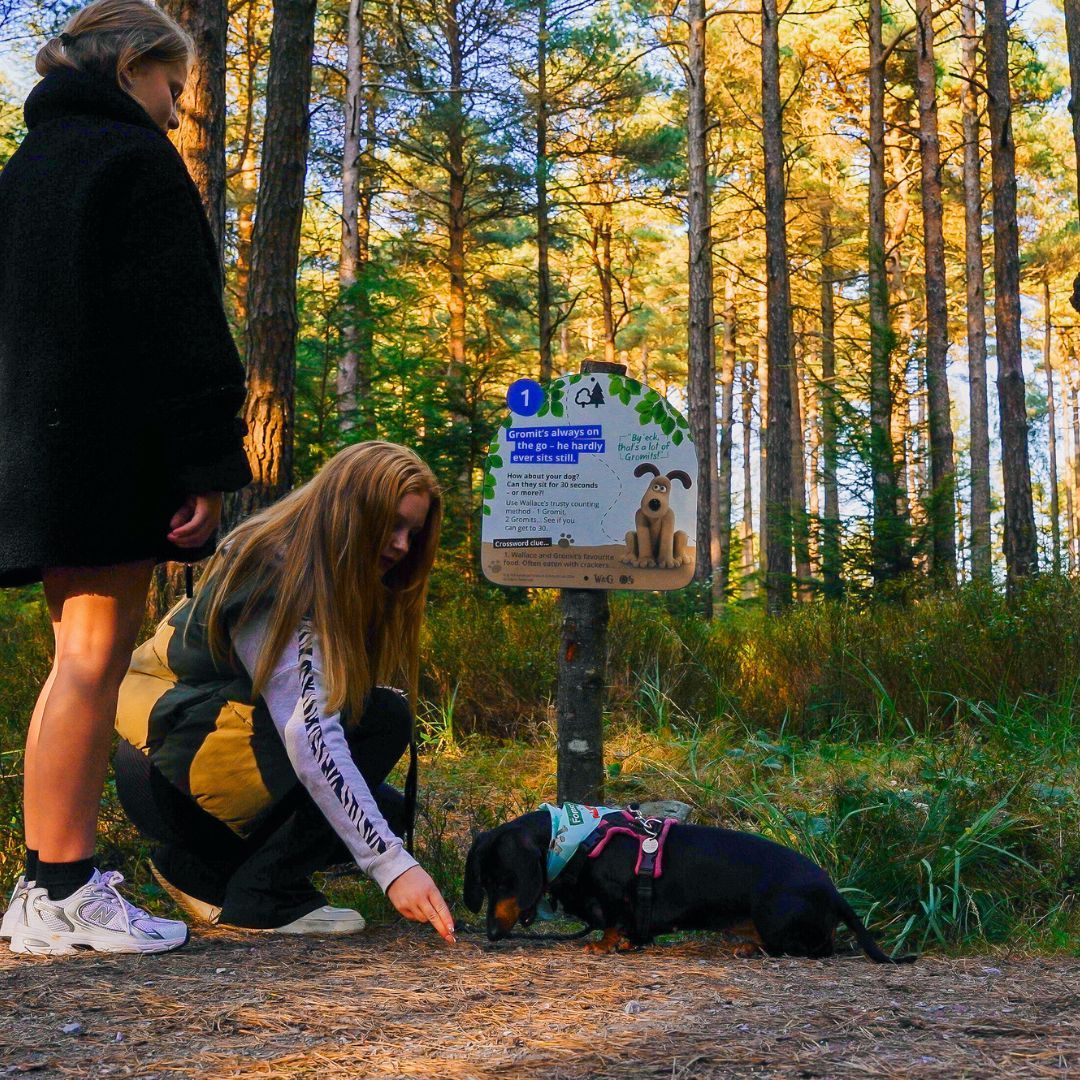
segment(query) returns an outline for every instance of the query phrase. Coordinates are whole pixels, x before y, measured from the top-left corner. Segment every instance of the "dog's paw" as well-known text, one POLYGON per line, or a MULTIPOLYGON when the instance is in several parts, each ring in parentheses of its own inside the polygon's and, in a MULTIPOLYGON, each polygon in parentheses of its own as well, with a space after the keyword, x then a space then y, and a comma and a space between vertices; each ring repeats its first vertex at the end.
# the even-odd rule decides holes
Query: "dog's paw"
POLYGON ((640 568, 652 568, 656 566, 655 560, 651 559, 638 559, 630 564, 640 568))
POLYGON ((752 959, 764 955, 764 950, 758 945, 752 942, 743 942, 736 945, 733 950, 733 954, 736 958, 743 959, 752 959))
POLYGON ((601 940, 594 942, 590 942, 584 946, 585 953, 591 955, 605 955, 615 952, 633 951, 634 947, 627 937, 616 929, 610 928, 605 930, 601 940))
POLYGON ((681 564, 680 560, 676 559, 666 559, 658 561, 658 565, 664 569, 673 569, 679 567, 681 564))

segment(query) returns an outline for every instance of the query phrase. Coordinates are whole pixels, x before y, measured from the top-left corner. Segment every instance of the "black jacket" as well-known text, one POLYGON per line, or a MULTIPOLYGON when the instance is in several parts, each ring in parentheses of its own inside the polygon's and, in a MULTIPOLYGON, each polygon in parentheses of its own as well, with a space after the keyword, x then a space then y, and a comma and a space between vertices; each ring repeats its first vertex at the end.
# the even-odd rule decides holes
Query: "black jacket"
POLYGON ((103 565, 146 558, 195 561, 214 547, 185 551, 167 543, 168 521, 189 493, 238 490, 252 479, 242 447, 244 424, 236 415, 244 399, 244 373, 222 308, 220 264, 198 193, 172 143, 134 99, 105 79, 72 71, 47 75, 24 103, 28 135, 0 173, 0 586, 39 581, 42 566, 103 565))

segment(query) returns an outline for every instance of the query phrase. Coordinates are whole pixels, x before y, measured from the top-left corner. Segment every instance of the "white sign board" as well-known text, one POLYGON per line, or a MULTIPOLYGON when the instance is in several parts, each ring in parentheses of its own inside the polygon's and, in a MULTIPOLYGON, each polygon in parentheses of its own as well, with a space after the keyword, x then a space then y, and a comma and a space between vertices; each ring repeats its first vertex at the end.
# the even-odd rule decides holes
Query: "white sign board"
POLYGON ((657 392, 625 376, 606 374, 567 375, 543 386, 531 380, 518 380, 506 395, 510 410, 489 450, 483 495, 482 568, 487 579, 502 585, 572 588, 660 590, 682 588, 693 578, 696 536, 697 462, 686 419, 657 392))

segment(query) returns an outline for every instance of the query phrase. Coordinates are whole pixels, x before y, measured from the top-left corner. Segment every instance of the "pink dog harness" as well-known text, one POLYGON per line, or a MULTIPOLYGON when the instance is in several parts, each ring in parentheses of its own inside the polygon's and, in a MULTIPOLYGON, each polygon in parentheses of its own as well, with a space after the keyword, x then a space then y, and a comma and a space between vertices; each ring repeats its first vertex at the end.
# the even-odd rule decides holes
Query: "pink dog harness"
POLYGON ((634 805, 624 809, 615 810, 604 815, 593 832, 582 842, 580 849, 590 858, 598 858, 614 835, 627 835, 638 842, 638 855, 635 867, 635 875, 659 878, 662 874, 662 860, 665 841, 672 825, 677 823, 676 819, 645 818, 634 805))

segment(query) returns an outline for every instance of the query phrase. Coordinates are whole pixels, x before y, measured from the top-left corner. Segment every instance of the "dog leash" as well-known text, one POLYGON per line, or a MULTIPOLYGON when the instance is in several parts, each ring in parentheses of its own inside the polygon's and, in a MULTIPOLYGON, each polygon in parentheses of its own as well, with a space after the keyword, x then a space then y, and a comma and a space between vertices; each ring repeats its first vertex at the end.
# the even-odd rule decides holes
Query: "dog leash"
MULTIPOLYGON (((513 940, 536 941, 543 942, 547 941, 554 942, 578 940, 597 929, 586 925, 581 929, 572 933, 527 933, 516 932, 505 934, 497 940, 501 941, 509 939, 513 940)), ((465 934, 486 935, 486 928, 467 924, 455 924, 455 932, 465 934)))

